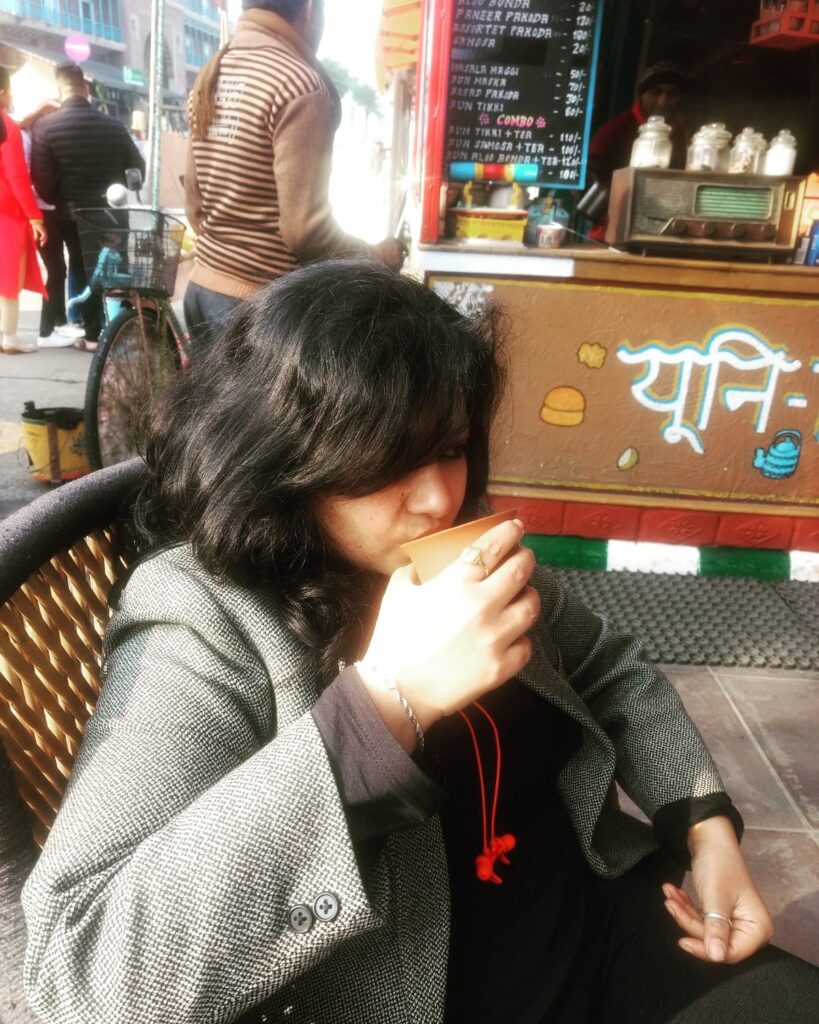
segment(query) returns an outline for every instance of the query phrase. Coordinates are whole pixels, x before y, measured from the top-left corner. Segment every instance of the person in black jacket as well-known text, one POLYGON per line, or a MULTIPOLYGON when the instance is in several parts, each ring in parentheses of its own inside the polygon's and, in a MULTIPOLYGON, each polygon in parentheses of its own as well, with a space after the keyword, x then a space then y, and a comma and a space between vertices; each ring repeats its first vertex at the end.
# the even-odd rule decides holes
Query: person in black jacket
MULTIPOLYGON (((89 102, 89 90, 81 69, 76 63, 58 65, 55 74, 62 102, 60 110, 42 119, 33 132, 31 172, 36 190, 44 201, 56 206, 56 224, 69 254, 69 265, 80 292, 87 286, 87 280, 77 226, 72 214, 72 208, 105 206, 107 186, 116 183, 125 184, 125 169, 138 168, 144 175, 145 163, 123 123, 94 109, 89 102)), ((102 298, 97 294, 86 300, 82 309, 87 339, 78 343, 78 347, 95 348, 102 324, 102 298)))

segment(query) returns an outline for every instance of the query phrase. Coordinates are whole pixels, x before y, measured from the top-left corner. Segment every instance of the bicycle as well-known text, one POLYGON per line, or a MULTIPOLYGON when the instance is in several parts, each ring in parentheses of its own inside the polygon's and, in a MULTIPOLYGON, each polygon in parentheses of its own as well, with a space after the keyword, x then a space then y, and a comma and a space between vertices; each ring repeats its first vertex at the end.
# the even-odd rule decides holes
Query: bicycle
POLYGON ((151 402, 167 380, 187 364, 186 348, 187 336, 169 301, 174 288, 185 225, 182 221, 156 208, 133 207, 79 209, 75 212, 89 284, 85 296, 95 291, 102 294, 107 321, 90 365, 85 398, 85 433, 88 458, 92 469, 99 469, 141 453, 145 414, 151 402))

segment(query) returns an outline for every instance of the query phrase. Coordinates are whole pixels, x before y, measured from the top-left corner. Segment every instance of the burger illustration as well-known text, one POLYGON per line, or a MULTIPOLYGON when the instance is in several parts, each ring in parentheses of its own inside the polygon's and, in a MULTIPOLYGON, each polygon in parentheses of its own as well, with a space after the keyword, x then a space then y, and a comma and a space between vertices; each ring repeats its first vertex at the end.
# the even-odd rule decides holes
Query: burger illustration
POLYGON ((579 426, 583 421, 586 405, 586 399, 580 391, 573 387, 564 385, 553 388, 545 396, 540 413, 540 418, 545 424, 567 427, 579 426))

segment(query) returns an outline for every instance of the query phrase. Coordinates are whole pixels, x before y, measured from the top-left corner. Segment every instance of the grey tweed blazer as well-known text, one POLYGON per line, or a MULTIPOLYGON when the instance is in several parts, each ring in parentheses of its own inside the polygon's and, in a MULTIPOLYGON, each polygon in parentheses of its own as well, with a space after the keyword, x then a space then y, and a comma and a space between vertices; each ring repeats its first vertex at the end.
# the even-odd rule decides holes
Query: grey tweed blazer
MULTIPOLYGON (((438 816, 391 835, 365 876, 357 862, 325 748, 310 712, 321 685, 305 651, 283 625, 272 597, 212 579, 186 547, 162 553, 136 569, 106 634, 105 686, 70 780, 62 810, 23 895, 29 933, 25 988, 43 1024, 178 1024, 233 1021, 264 1003, 264 1020, 326 1024, 441 1024, 447 967, 449 902, 445 854, 438 816), (291 928, 291 910, 329 892, 338 898, 339 913, 301 933, 291 928)), ((540 569, 532 580, 542 596, 542 619, 533 631, 534 653, 522 682, 579 721, 584 743, 559 776, 560 789, 588 863, 603 876, 617 876, 655 847, 649 827, 614 809, 605 799, 614 775, 649 817, 670 801, 722 790, 714 764, 666 678, 643 660, 639 642, 616 634, 540 569)))

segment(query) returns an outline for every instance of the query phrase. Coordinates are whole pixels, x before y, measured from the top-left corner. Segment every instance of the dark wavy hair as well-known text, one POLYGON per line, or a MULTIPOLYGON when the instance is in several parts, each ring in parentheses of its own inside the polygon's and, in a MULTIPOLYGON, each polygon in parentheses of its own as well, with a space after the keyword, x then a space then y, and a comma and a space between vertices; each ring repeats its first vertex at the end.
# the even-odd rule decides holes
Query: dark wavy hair
POLYGON ((340 260, 304 266, 266 287, 240 309, 212 350, 176 380, 152 411, 145 454, 150 476, 137 507, 137 527, 150 546, 190 540, 199 560, 214 574, 240 583, 273 587, 289 627, 319 658, 330 679, 340 657, 351 657, 367 610, 379 593, 375 578, 349 565, 328 543, 315 516, 316 500, 325 496, 361 496, 375 492, 463 441, 469 471, 461 520, 477 514, 487 487, 489 431, 502 388, 503 375, 499 357, 500 314, 491 308, 470 320, 421 284, 368 260, 340 260))

